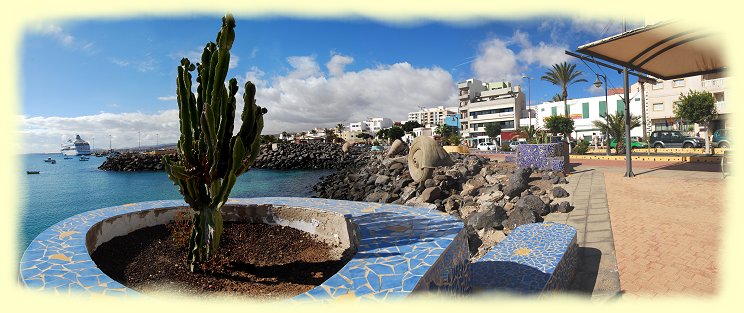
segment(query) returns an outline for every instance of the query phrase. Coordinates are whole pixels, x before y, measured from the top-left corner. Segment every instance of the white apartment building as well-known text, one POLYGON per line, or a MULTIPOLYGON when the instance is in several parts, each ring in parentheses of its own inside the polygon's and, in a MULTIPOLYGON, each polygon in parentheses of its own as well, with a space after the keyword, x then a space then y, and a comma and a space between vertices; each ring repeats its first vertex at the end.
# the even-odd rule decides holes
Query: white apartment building
POLYGON ((391 120, 392 119, 379 117, 380 118, 372 118, 367 121, 363 122, 366 123, 370 131, 376 132, 382 129, 389 128, 393 126, 393 121, 391 120))
POLYGON ((481 142, 491 141, 485 133, 485 125, 489 123, 496 123, 500 124, 502 131, 512 131, 520 126, 521 112, 526 109, 525 95, 521 90, 520 86, 514 86, 509 82, 493 82, 485 83, 476 79, 469 79, 457 84, 460 121, 460 130, 468 145, 472 147, 481 142))
POLYGON ((707 91, 713 94, 716 101, 716 107, 718 114, 718 118, 711 123, 711 132, 720 129, 731 127, 731 125, 727 125, 727 120, 732 111, 730 107, 726 105, 725 97, 726 89, 726 78, 719 74, 711 74, 709 75, 701 75, 657 82, 657 84, 646 84, 645 88, 646 98, 646 112, 648 121, 647 130, 649 132, 656 130, 679 130, 685 132, 689 135, 694 135, 699 132, 702 137, 704 134, 705 128, 699 125, 690 123, 682 120, 675 117, 674 110, 674 106, 679 100, 681 92, 686 95, 690 90, 701 91, 707 91))
MULTIPOLYGON (((590 140, 593 133, 600 134, 599 129, 593 125, 593 121, 602 120, 605 113, 614 114, 617 112, 624 112, 623 93, 617 94, 609 95, 606 101, 604 95, 600 96, 567 100, 567 104, 569 108, 569 115, 574 121, 575 131, 570 135, 574 138, 583 138, 590 140)), ((544 121, 545 117, 558 115, 562 115, 565 113, 563 100, 559 102, 545 102, 541 104, 533 106, 534 112, 531 123, 529 118, 522 118, 520 124, 523 126, 533 125, 545 130, 544 121)), ((635 85, 631 86, 630 99, 630 114, 642 117, 642 101, 640 92, 633 92, 635 85)), ((642 126, 631 130, 631 136, 643 136, 643 131, 642 126)))
POLYGON ((350 123, 348 129, 352 132, 360 132, 367 131, 376 132, 382 129, 392 127, 393 123, 392 119, 380 117, 378 118, 371 118, 365 121, 357 122, 350 123))
POLYGON ((448 117, 453 117, 457 115, 457 108, 446 108, 443 106, 437 106, 439 107, 427 108, 421 108, 421 110, 414 112, 408 112, 408 121, 415 121, 424 126, 435 127, 441 124, 445 124, 445 119, 448 117))

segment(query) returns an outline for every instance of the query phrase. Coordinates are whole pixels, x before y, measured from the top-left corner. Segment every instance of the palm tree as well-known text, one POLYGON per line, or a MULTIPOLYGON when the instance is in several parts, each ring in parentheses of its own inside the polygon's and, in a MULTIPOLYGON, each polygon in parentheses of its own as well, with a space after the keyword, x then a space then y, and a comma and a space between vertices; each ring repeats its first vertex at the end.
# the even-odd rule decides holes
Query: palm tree
POLYGON ((568 96, 567 87, 575 83, 588 81, 584 78, 580 78, 582 72, 578 70, 575 70, 575 64, 570 64, 566 62, 552 65, 553 68, 546 72, 544 76, 542 76, 540 80, 544 80, 561 87, 562 90, 561 97, 564 102, 565 114, 567 117, 569 114, 569 110, 567 104, 567 98, 568 96))
POLYGON ((342 133, 345 127, 343 124, 340 123, 336 125, 336 129, 339 134, 342 133))
POLYGON ((552 102, 556 102, 563 101, 565 100, 560 93, 556 93, 551 99, 552 102))
MULTIPOLYGON (((609 134, 611 138, 616 140, 617 144, 615 152, 617 154, 624 150, 624 146, 625 122, 625 116, 622 112, 618 111, 615 114, 603 116, 605 120, 597 120, 593 121, 593 125, 599 129, 603 133, 609 134)), ((638 127, 641 125, 639 116, 635 115, 630 115, 630 129, 638 127)), ((607 145, 609 145, 611 139, 608 139, 607 145)))

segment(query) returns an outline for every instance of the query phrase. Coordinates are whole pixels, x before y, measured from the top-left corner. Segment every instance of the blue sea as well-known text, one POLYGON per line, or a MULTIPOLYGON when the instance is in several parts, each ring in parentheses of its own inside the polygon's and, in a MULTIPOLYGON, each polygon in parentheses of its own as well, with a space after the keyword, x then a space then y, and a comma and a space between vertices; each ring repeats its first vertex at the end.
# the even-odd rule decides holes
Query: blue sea
MULTIPOLYGON (((22 168, 22 176, 20 180, 20 217, 19 256, 36 236, 49 227, 66 218, 85 211, 135 202, 155 200, 182 199, 177 187, 170 181, 164 172, 111 172, 97 169, 107 158, 91 156, 89 161, 79 161, 78 157, 65 160, 61 154, 28 154, 21 156, 22 168), (43 162, 49 157, 55 159, 57 164, 43 162), (27 175, 25 171, 39 171, 40 174, 27 175)), ((276 170, 252 169, 239 177, 230 195, 235 198, 280 196, 299 197, 308 197, 314 195, 311 188, 320 178, 331 174, 334 170, 276 170)))

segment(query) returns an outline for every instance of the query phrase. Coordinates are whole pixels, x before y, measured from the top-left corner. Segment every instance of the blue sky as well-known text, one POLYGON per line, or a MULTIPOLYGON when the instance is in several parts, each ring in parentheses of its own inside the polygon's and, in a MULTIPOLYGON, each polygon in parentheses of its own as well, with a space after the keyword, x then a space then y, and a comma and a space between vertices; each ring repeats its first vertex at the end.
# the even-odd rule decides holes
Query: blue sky
MULTIPOLYGON (((304 19, 280 17, 246 19, 236 16, 236 34, 229 77, 237 77, 241 85, 249 79, 258 84, 258 103, 270 109, 264 133, 306 130, 313 127, 329 127, 374 116, 384 116, 400 121, 419 106, 456 106, 456 82, 471 78, 492 81, 509 80, 527 90, 527 81, 521 78, 522 73, 532 77, 532 103, 540 103, 560 91, 557 87, 539 79, 551 64, 566 60, 576 63, 589 82, 571 86, 568 95, 573 98, 593 96, 604 92, 590 87, 596 77, 586 65, 565 55, 562 51, 621 32, 621 21, 608 19, 540 17, 518 20, 483 20, 476 23, 458 24, 431 21, 403 24, 392 24, 361 18, 329 19, 304 19)), ((21 131, 29 145, 21 152, 54 152, 63 140, 78 133, 86 139, 97 138, 96 147, 107 148, 110 134, 113 147, 133 146, 177 141, 178 131, 174 81, 180 58, 186 56, 195 62, 206 41, 213 41, 221 24, 219 15, 159 18, 47 21, 29 25, 21 43, 21 131)), ((611 87, 621 87, 621 76, 606 70, 611 87)))

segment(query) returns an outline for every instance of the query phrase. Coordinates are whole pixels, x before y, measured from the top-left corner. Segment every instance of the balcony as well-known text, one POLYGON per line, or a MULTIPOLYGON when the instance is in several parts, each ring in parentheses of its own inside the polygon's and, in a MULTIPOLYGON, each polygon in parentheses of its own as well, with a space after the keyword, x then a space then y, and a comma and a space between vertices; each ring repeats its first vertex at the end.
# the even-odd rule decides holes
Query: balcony
POLYGON ((514 118, 514 112, 500 112, 502 113, 481 114, 473 116, 470 117, 470 120, 478 120, 495 119, 514 118))
POLYGON ((458 99, 460 100, 464 100, 469 99, 469 93, 462 93, 464 94, 460 94, 458 99))
POLYGON ((716 78, 718 79, 706 80, 702 80, 702 87, 707 90, 710 91, 714 90, 718 91, 719 90, 723 90, 725 87, 725 78, 716 78))
POLYGON ((458 89, 463 89, 468 87, 468 82, 466 81, 462 82, 457 83, 458 89))
POLYGON ((717 113, 721 114, 722 113, 730 113, 728 112, 727 112, 727 108, 725 104, 725 101, 719 101, 715 103, 717 113))

